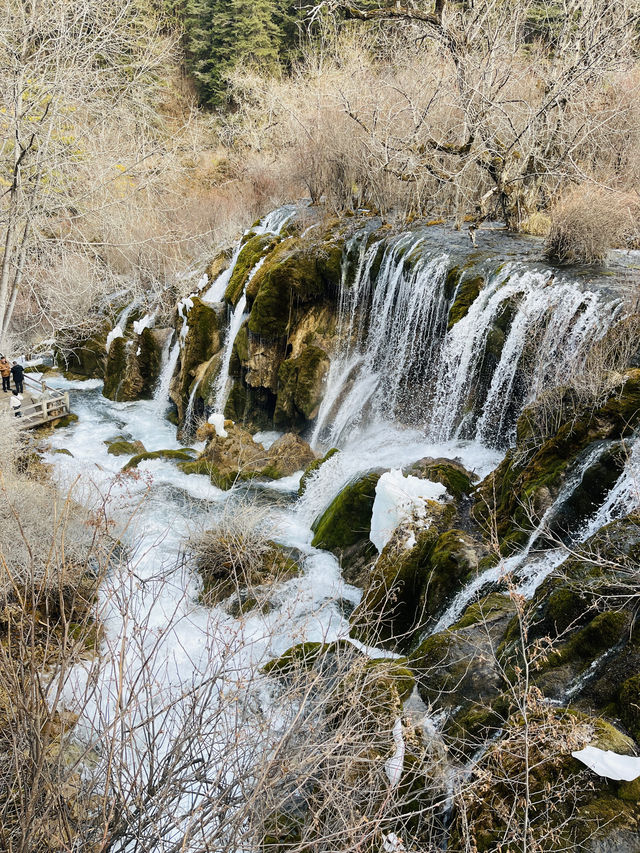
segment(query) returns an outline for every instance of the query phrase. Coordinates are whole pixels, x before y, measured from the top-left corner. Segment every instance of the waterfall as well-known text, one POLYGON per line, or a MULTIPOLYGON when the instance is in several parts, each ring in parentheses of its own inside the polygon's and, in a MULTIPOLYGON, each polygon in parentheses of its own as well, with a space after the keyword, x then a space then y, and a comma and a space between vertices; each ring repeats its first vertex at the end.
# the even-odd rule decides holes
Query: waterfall
MULTIPOLYGON (((266 215, 258 224, 244 233, 243 238, 249 234, 256 235, 261 235, 269 233, 279 234, 284 226, 295 215, 298 206, 290 204, 280 207, 266 215)), ((227 287, 233 274, 238 258, 244 245, 245 240, 240 240, 235 248, 228 267, 216 279, 205 293, 201 296, 202 300, 208 303, 222 302, 227 287)))
POLYGON ((154 394, 154 401, 155 407, 159 414, 163 414, 166 408, 169 395, 169 389, 172 377, 176 367, 180 351, 180 337, 178 336, 172 345, 171 343, 173 335, 168 338, 163 350, 161 371, 154 394))
POLYGON ((229 376, 229 371, 234 341, 241 327, 248 317, 245 311, 247 300, 246 289, 266 259, 262 257, 250 272, 244 287, 243 292, 232 313, 228 329, 221 363, 216 385, 216 392, 214 406, 214 413, 223 413, 228 394, 229 376))
POLYGON ((459 592, 430 633, 436 633, 450 627, 461 616, 468 604, 472 602, 482 590, 508 576, 512 577, 516 583, 515 591, 526 599, 530 599, 540 585, 568 556, 569 550, 573 552, 605 525, 640 508, 640 436, 635 436, 632 440, 628 458, 620 476, 603 503, 591 517, 584 522, 571 534, 568 546, 544 549, 544 542, 537 551, 535 546, 543 540, 551 522, 582 480, 584 474, 602 452, 602 446, 592 447, 584 456, 564 484, 552 505, 547 509, 539 523, 532 533, 523 551, 486 570, 475 578, 459 592))
POLYGON ((189 436, 192 431, 192 426, 195 398, 200 382, 198 379, 194 384, 194 385, 190 393, 188 404, 184 414, 183 429, 184 435, 189 436))
MULTIPOLYGON (((515 261, 492 271, 486 260, 464 271, 456 290, 450 276, 454 261, 451 252, 429 248, 421 232, 403 234, 388 243, 378 241, 359 254, 352 283, 343 273, 339 297, 337 338, 339 342, 330 367, 326 390, 311 441, 339 445, 352 428, 364 421, 397 421, 422 428, 435 442, 473 438, 489 446, 506 447, 511 442, 518 415, 540 390, 556 383, 579 366, 591 342, 604 334, 619 310, 619 300, 586 289, 579 281, 558 278, 515 261), (463 317, 450 324, 449 313, 462 287, 474 276, 481 276, 483 284, 463 317)), ((350 259, 353 244, 344 255, 350 259)))

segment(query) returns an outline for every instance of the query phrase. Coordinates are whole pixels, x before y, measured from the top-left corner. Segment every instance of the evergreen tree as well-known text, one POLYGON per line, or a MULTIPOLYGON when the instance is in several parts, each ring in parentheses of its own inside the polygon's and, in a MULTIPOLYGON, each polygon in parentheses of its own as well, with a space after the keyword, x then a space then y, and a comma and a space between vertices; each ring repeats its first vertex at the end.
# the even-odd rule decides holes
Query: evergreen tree
POLYGON ((181 19, 184 31, 185 62, 188 70, 194 77, 202 103, 212 108, 223 107, 227 99, 226 76, 239 63, 253 62, 265 68, 273 68, 279 63, 286 65, 297 52, 299 43, 299 24, 305 16, 304 0, 164 0, 165 11, 181 19))

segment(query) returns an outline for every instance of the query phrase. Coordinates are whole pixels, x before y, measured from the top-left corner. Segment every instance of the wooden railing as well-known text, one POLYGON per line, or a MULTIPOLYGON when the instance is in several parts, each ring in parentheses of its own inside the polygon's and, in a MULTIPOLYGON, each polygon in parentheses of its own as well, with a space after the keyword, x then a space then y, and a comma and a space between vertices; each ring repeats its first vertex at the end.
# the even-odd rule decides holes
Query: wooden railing
POLYGON ((17 427, 22 428, 29 428, 37 426, 67 415, 70 411, 69 393, 52 388, 43 381, 36 381, 25 374, 24 379, 28 386, 36 386, 40 395, 38 399, 30 403, 21 405, 20 410, 20 416, 17 420, 17 427))

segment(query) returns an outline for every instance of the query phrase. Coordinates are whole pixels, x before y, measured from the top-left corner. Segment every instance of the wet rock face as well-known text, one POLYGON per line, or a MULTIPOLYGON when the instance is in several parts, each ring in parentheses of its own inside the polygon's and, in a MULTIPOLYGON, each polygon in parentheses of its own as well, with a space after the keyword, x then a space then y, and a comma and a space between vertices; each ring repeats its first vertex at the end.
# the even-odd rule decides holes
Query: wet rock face
POLYGON ((329 348, 333 346, 344 239, 341 230, 334 225, 326 227, 311 239, 288 238, 281 240, 265 235, 248 239, 237 261, 243 265, 232 278, 225 297, 231 305, 236 303, 245 285, 249 317, 236 336, 230 367, 233 383, 225 412, 226 416, 256 428, 272 427, 304 430, 317 416, 329 367, 329 348), (254 262, 261 259, 261 265, 256 270, 254 262), (248 264, 253 270, 251 278, 246 268, 248 264))
POLYGON ((111 343, 107 357, 104 379, 103 395, 110 399, 120 401, 129 401, 139 399, 151 399, 158 381, 161 367, 163 347, 170 332, 165 329, 153 330, 146 327, 140 335, 132 334, 114 339, 111 343))
POLYGON ((526 410, 519 419, 517 447, 508 452, 503 462, 477 489, 473 513, 477 521, 486 528, 494 522, 503 554, 509 554, 525 544, 529 534, 559 494, 568 477, 574 475, 587 454, 602 448, 602 454, 595 458, 591 470, 584 473, 585 482, 566 503, 558 518, 558 533, 563 525, 574 524, 592 509, 596 495, 591 495, 592 490, 607 491, 617 478, 624 463, 625 450, 619 440, 630 437, 640 421, 640 369, 630 369, 622 376, 606 401, 597 408, 581 408, 570 395, 560 403, 559 426, 551 435, 540 436, 537 425, 539 404, 526 410))
MULTIPOLYGON (((192 307, 188 309, 186 316, 187 331, 180 349, 180 355, 176 370, 170 386, 170 396, 177 408, 179 423, 183 423, 191 392, 197 381, 203 386, 197 389, 203 393, 211 395, 217 373, 213 360, 222 347, 222 334, 225 322, 225 310, 220 306, 216 307, 205 303, 197 297, 192 297, 192 307), (203 384, 202 379, 208 374, 209 381, 203 384)), ((204 410, 205 404, 214 402, 209 396, 206 400, 200 394, 200 399, 194 402, 198 410, 204 410)), ((176 317, 176 330, 179 335, 182 327, 182 319, 176 317)))
POLYGON ((340 560, 343 574, 347 580, 355 580, 363 566, 375 556, 375 548, 369 539, 376 486, 385 469, 376 469, 346 486, 315 521, 312 526, 315 535, 312 541, 312 546, 332 551, 340 560))

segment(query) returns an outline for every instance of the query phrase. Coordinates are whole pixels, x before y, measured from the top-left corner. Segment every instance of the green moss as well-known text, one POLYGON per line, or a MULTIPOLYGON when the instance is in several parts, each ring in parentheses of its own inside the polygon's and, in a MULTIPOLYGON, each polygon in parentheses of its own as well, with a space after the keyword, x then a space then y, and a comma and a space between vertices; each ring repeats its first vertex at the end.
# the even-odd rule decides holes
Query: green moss
POLYGON ((622 721, 634 737, 636 741, 640 743, 640 673, 627 679, 622 685, 620 689, 619 704, 622 721))
POLYGON ((627 630, 630 619, 626 613, 618 611, 606 611, 599 614, 587 625, 572 636, 565 648, 560 654, 563 659, 581 658, 585 663, 591 662, 618 643, 627 630))
POLYGON ((274 425, 278 428, 300 427, 317 415, 324 389, 324 382, 329 366, 329 359, 325 351, 315 346, 306 346, 296 358, 285 360, 280 366, 278 374, 278 387, 274 417, 274 425))
POLYGON ((107 446, 107 452, 112 455, 117 456, 128 455, 129 457, 146 452, 143 444, 139 441, 130 442, 120 436, 114 440, 108 440, 103 443, 107 446))
POLYGON ((224 295, 225 300, 235 307, 241 296, 250 273, 261 259, 265 256, 277 245, 281 238, 273 234, 263 234, 248 237, 239 254, 232 274, 224 295))
POLYGON ((53 422, 53 429, 63 428, 67 427, 73 423, 77 422, 79 419, 78 415, 73 413, 69 413, 53 422))
POLYGON ((122 470, 126 471, 138 466, 141 462, 152 459, 163 459, 187 461, 193 460, 195 451, 188 448, 183 450, 163 450, 141 453, 134 456, 126 463, 122 470))
POLYGON ((447 300, 452 300, 458 288, 462 274, 462 271, 458 265, 449 270, 446 277, 444 290, 447 300))
POLYGON ((197 367, 202 364, 209 361, 221 348, 220 323, 216 311, 210 306, 197 297, 193 297, 193 306, 189 311, 187 317, 188 330, 181 353, 181 385, 180 392, 183 400, 187 400, 197 367))
POLYGON ((435 518, 429 528, 420 532, 414 547, 410 549, 392 542, 386 547, 376 563, 361 602, 351 616, 351 634, 367 643, 383 642, 393 648, 406 649, 411 645, 413 632, 428 618, 436 616, 459 586, 461 579, 468 575, 472 556, 469 537, 460 530, 452 530, 439 534, 440 519, 435 518))
POLYGON ((209 460, 203 459, 195 459, 197 460, 179 462, 177 467, 187 475, 194 474, 198 474, 210 476, 212 468, 215 467, 209 460))
POLYGON ((67 455, 73 458, 73 455, 68 449, 64 448, 58 448, 53 451, 56 454, 60 454, 67 455))
POLYGON ((331 448, 323 457, 315 460, 306 468, 301 478, 298 493, 299 496, 303 496, 310 478, 323 464, 340 451, 336 448, 331 448))
POLYGON ((313 547, 322 548, 332 551, 343 549, 369 537, 373 505, 375 498, 375 488, 382 473, 375 471, 347 485, 313 524, 312 528, 315 534, 312 543, 313 547))
POLYGON ((282 676, 286 676, 291 674, 301 668, 310 669, 325 652, 330 648, 330 644, 315 642, 304 642, 291 647, 277 658, 270 661, 262 667, 263 671, 267 674, 282 676))
POLYGON ((327 298, 339 286, 343 241, 339 239, 332 242, 308 244, 298 239, 288 239, 277 246, 271 253, 253 279, 247 291, 248 300, 254 299, 249 320, 249 332, 267 339, 281 338, 289 331, 298 307, 327 298))
POLYGON ((106 365, 104 377, 103 395, 109 399, 117 400, 120 387, 126 375, 127 363, 127 340, 123 337, 118 337, 111 341, 106 361, 106 365))
POLYGON ((410 468, 408 473, 413 474, 425 479, 440 483, 446 487, 450 495, 459 500, 465 495, 472 494, 474 477, 459 464, 443 460, 422 460, 410 468))
POLYGON ((449 330, 460 320, 465 317, 474 301, 475 301, 484 285, 484 280, 482 276, 475 276, 461 281, 458 287, 454 301, 449 312, 448 325, 449 330))
POLYGON ((509 597, 499 592, 495 592, 488 595, 477 602, 471 605, 465 610, 463 615, 451 628, 452 631, 478 624, 489 622, 495 619, 510 615, 515 610, 515 606, 509 597))

